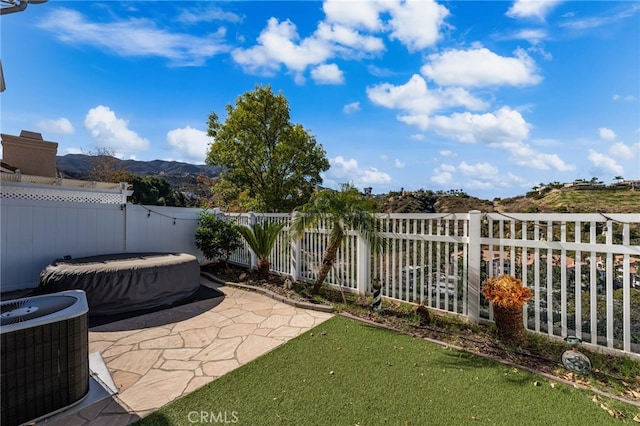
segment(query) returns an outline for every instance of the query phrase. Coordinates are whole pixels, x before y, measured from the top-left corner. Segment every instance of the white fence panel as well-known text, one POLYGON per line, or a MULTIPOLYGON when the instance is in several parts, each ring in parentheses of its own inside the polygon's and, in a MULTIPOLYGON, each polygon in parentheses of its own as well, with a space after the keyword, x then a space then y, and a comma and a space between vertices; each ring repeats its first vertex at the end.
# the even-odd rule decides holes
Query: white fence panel
POLYGON ((0 272, 2 292, 37 287, 40 271, 54 260, 65 256, 80 257, 105 253, 122 252, 124 248, 124 235, 125 215, 119 204, 75 203, 3 198, 1 204, 1 268, 0 272))
POLYGON ((198 214, 203 210, 196 208, 187 208, 126 204, 126 252, 132 253, 137 252, 178 252, 194 254, 202 263, 204 259, 201 251, 195 247, 195 236, 198 225, 198 214))
MULTIPOLYGON (((514 275, 533 289, 534 297, 524 310, 524 323, 530 330, 556 337, 576 334, 590 346, 640 355, 640 214, 522 214, 482 213, 474 211, 468 214, 396 214, 378 215, 382 232, 388 244, 381 253, 374 253, 352 230, 338 252, 337 262, 325 281, 330 285, 340 285, 360 293, 371 292, 373 279, 380 280, 385 298, 411 303, 421 303, 435 309, 466 316, 473 322, 493 319, 490 306, 479 294, 480 284, 485 278, 502 273, 514 275)), ((55 259, 65 256, 79 257, 120 252, 184 252, 193 254, 203 261, 202 253, 194 247, 200 209, 152 206, 67 202, 3 196, 0 206, 0 271, 2 292, 35 287, 41 270, 55 259)), ((327 243, 328 229, 322 222, 318 228, 308 229, 300 241, 290 240, 286 225, 277 241, 270 258, 273 272, 309 280, 316 278, 327 243)), ((289 214, 225 214, 233 222, 243 225, 258 222, 291 222, 289 214)), ((256 260, 246 245, 232 256, 231 261, 251 267, 256 267, 256 260)))
MULTIPOLYGON (((448 312, 467 315, 467 311, 468 271, 467 255, 469 214, 390 214, 379 216, 382 232, 386 242, 384 250, 379 255, 374 255, 372 277, 380 280, 383 296, 408 303, 423 304, 432 308, 448 312)), ((366 291, 372 291, 369 285, 366 291)))
MULTIPOLYGON (((533 289, 534 296, 524 311, 524 323, 530 330, 558 337, 576 335, 592 346, 638 353, 640 349, 640 281, 637 276, 640 263, 640 214, 511 214, 489 213, 482 227, 481 247, 482 253, 482 279, 504 273, 514 275, 533 289)), ((480 312, 482 318, 493 319, 489 304, 483 300, 480 312)))

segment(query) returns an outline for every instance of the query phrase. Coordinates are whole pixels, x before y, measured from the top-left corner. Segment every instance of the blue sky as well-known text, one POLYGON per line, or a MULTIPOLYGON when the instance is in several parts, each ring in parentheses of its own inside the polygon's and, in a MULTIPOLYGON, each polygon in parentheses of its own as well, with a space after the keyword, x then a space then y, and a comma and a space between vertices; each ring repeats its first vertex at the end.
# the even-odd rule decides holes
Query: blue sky
POLYGON ((59 142, 58 155, 91 151, 103 146, 114 150, 120 158, 144 160, 166 159, 203 164, 210 138, 206 136, 206 117, 213 110, 224 120, 224 107, 245 92, 267 83, 288 97, 292 121, 304 125, 324 147, 332 168, 323 175, 326 187, 348 181, 382 194, 391 190, 460 189, 485 199, 521 195, 538 183, 596 177, 610 184, 615 176, 640 180, 640 1, 385 1, 238 1, 224 2, 156 1, 50 1, 1 18, 1 56, 7 89, 1 95, 1 133, 18 134, 23 129, 41 132, 46 140, 59 142))

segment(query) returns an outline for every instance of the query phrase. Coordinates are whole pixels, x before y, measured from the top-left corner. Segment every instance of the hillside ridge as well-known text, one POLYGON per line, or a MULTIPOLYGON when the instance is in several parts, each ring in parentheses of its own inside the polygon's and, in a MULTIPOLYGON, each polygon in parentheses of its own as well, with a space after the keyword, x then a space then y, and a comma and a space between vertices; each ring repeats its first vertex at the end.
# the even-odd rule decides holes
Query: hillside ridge
MULTIPOLYGON (((486 200, 471 196, 460 190, 440 191, 423 190, 413 191, 392 191, 386 194, 372 195, 376 203, 376 210, 385 213, 466 213, 472 210, 479 210, 483 212, 526 213, 640 213, 640 189, 629 188, 618 186, 599 185, 587 186, 582 185, 565 187, 557 185, 531 191, 519 196, 500 199, 486 200)), ((153 176, 162 177, 173 186, 182 191, 193 191, 196 185, 198 176, 213 178, 219 176, 221 168, 207 165, 197 165, 175 161, 154 160, 150 161, 124 160, 114 158, 113 168, 122 169, 140 176, 153 176)), ((64 177, 79 179, 89 179, 93 165, 90 154, 68 154, 57 158, 57 168, 64 177)))

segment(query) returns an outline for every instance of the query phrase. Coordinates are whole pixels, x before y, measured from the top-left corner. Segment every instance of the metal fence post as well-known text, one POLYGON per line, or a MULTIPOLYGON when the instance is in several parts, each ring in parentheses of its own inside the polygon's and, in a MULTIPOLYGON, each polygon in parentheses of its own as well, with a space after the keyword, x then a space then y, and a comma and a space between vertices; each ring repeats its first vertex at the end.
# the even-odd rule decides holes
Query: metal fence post
POLYGON ((481 222, 482 214, 479 210, 474 210, 469 213, 469 243, 468 266, 468 290, 467 294, 468 300, 467 306, 468 310, 467 314, 469 322, 475 324, 479 323, 480 289, 480 280, 481 274, 480 274, 482 254, 480 241, 481 235, 481 222))

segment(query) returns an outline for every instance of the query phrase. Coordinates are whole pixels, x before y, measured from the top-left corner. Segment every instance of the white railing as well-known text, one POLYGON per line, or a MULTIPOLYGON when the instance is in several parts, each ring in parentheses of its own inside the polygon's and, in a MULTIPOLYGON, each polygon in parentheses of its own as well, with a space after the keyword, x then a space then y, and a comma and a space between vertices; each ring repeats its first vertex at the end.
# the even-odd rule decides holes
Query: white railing
MULTIPOLYGON (((554 337, 579 336, 589 346, 633 354, 640 353, 640 214, 517 214, 483 213, 475 211, 465 214, 393 214, 379 215, 380 228, 387 244, 381 253, 372 253, 366 243, 351 231, 339 252, 336 264, 326 282, 362 293, 372 292, 372 280, 381 281, 383 297, 409 303, 422 304, 441 311, 465 316, 472 322, 491 321, 493 317, 490 305, 480 294, 483 279, 503 273, 514 275, 532 288, 534 296, 524 309, 525 326, 530 330, 554 337)), ((276 272, 307 280, 315 279, 327 241, 327 229, 322 223, 318 228, 308 230, 300 241, 287 240, 287 227, 272 254, 272 269, 276 272)), ((289 214, 249 216, 237 214, 231 216, 236 223, 270 220, 290 221, 289 214)), ((234 257, 234 261, 248 266, 256 264, 246 248, 247 255, 234 257)))
MULTIPOLYGON (((637 272, 640 262, 640 214, 506 214, 490 213, 485 215, 480 240, 482 246, 484 274, 489 277, 503 272, 515 275, 533 289, 534 297, 528 304, 524 312, 526 325, 532 330, 554 336, 576 335, 595 346, 600 345, 629 352, 640 352, 640 279, 637 272)), ((486 301, 481 307, 481 318, 493 318, 486 301)))
MULTIPOLYGON (((576 334, 591 346, 640 356, 640 214, 517 214, 473 212, 461 214, 379 214, 380 228, 387 244, 381 253, 372 253, 367 243, 351 230, 338 253, 338 260, 326 283, 363 294, 372 292, 372 281, 380 280, 384 298, 411 303, 421 303, 438 310, 464 316, 472 323, 492 320, 491 307, 480 295, 480 285, 485 278, 502 273, 512 274, 532 288, 534 294, 524 311, 524 321, 529 330, 557 337, 576 334)), ((67 255, 78 257, 112 252, 163 251, 190 252, 204 259, 194 245, 199 209, 42 200, 32 188, 32 196, 14 198, 6 192, 11 185, 2 182, 0 269, 2 292, 37 286, 39 272, 54 259, 67 255)), ((299 241, 289 239, 290 214, 223 214, 238 224, 269 221, 286 223, 270 257, 273 271, 298 279, 315 280, 329 233, 326 224, 307 231, 299 241)), ((258 263, 246 245, 231 256, 233 262, 253 267, 258 263)))
POLYGON ((127 183, 109 183, 36 176, 1 172, 0 177, 0 198, 5 199, 51 201, 86 203, 116 204, 121 205, 127 204, 127 196, 131 195, 133 191, 127 190, 127 183))

